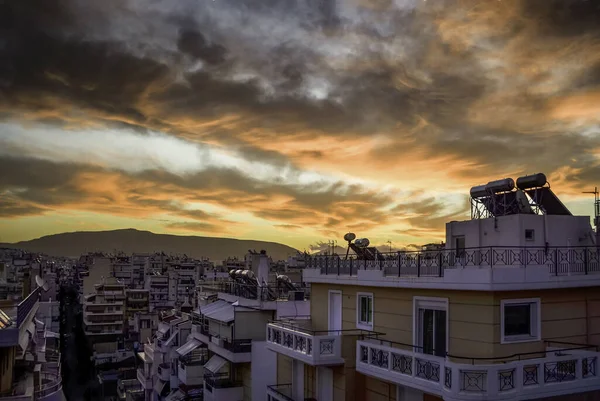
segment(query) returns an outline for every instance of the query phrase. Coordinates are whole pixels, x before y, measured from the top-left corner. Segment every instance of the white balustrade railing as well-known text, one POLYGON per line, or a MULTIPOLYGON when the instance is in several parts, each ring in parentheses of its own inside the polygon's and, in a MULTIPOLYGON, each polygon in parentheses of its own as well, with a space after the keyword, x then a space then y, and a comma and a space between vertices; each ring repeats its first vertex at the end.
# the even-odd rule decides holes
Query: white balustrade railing
POLYGON ((356 369, 362 373, 441 396, 446 400, 468 400, 472 399, 501 400, 524 400, 600 389, 600 379, 598 375, 598 359, 600 353, 593 351, 580 351, 548 352, 546 357, 492 364, 463 364, 454 362, 442 357, 399 349, 366 340, 357 342, 356 369))
POLYGON ((293 358, 299 359, 311 365, 325 365, 330 364, 334 365, 343 363, 343 359, 341 355, 341 346, 342 336, 335 334, 334 335, 324 332, 324 334, 313 333, 289 326, 270 322, 267 326, 267 342, 272 350, 283 353, 293 358))

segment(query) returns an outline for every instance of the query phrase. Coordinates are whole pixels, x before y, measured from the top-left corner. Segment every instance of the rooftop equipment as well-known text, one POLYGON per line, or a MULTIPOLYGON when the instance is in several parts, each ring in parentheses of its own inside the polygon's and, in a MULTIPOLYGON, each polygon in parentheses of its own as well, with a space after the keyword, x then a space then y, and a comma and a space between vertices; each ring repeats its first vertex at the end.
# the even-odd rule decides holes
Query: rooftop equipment
POLYGON ((544 173, 535 174, 519 177, 516 182, 510 178, 492 181, 486 184, 472 187, 470 191, 471 201, 471 218, 476 219, 518 214, 571 215, 571 213, 551 190, 544 173))

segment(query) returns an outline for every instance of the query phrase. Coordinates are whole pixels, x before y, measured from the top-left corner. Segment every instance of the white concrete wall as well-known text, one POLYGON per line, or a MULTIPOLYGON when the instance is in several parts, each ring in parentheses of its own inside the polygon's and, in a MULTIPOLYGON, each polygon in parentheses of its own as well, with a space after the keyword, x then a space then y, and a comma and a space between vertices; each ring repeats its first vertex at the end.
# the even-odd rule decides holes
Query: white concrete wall
POLYGON ((252 394, 252 400, 262 400, 266 399, 267 386, 276 384, 277 378, 277 354, 271 350, 267 349, 265 341, 252 341, 252 348, 251 375, 252 385, 251 383, 252 394))
POLYGON ((204 367, 201 365, 187 365, 184 370, 180 365, 178 368, 178 379, 183 383, 188 386, 195 386, 202 385, 204 381, 204 367))
POLYGON ((491 246, 520 247, 524 246, 533 247, 544 247, 546 242, 551 246, 565 247, 570 246, 588 246, 593 245, 591 224, 588 216, 570 216, 521 214, 517 215, 502 216, 497 218, 479 219, 446 223, 446 243, 448 248, 455 248, 454 237, 464 235, 466 248, 487 247, 491 246), (534 241, 525 240, 525 229, 534 229, 534 241))

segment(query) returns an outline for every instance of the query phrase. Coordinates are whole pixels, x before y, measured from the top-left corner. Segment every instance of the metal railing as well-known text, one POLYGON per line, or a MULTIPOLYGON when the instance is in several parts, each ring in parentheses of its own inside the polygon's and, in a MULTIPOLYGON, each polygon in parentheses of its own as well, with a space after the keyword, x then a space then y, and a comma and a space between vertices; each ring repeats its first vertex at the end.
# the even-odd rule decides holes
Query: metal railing
POLYGON ((204 377, 204 381, 206 389, 210 392, 214 389, 231 388, 240 387, 244 386, 241 380, 234 380, 230 378, 229 374, 225 374, 205 375, 204 377))
POLYGON ((310 299, 310 287, 301 287, 299 286, 293 289, 286 287, 279 283, 268 283, 266 287, 261 287, 253 285, 239 283, 232 281, 228 281, 226 282, 220 282, 202 286, 204 291, 210 291, 226 293, 232 295, 238 296, 243 298, 260 300, 264 301, 287 300, 291 292, 303 292, 304 294, 303 299, 310 299))
POLYGON ((280 384, 278 385, 271 385, 267 386, 268 390, 277 394, 277 398, 280 398, 284 401, 294 401, 292 391, 292 384, 280 384))
POLYGON ((530 266, 547 267, 552 275, 563 275, 575 273, 584 274, 594 274, 600 272, 600 248, 595 246, 581 247, 549 247, 485 247, 423 251, 401 251, 389 253, 379 253, 379 260, 370 260, 360 259, 355 255, 351 255, 347 258, 339 255, 315 255, 306 257, 306 267, 320 269, 321 274, 342 275, 356 275, 358 270, 382 270, 386 276, 443 277, 445 270, 468 267, 491 268, 519 267, 526 268, 530 266))
POLYGON ((60 364, 54 372, 48 371, 44 371, 40 372, 40 379, 45 383, 35 389, 34 394, 34 399, 38 400, 39 399, 47 396, 58 391, 62 388, 62 381, 60 364))
POLYGON ((234 353, 250 353, 252 350, 252 339, 242 339, 240 340, 234 340, 230 341, 226 340, 223 340, 223 348, 234 353))

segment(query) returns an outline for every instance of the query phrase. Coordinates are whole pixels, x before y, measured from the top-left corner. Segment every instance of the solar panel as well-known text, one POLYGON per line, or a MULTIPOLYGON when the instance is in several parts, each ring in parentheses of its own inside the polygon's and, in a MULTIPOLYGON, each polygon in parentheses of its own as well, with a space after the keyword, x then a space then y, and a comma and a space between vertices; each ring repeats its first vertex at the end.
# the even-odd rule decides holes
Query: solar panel
POLYGON ((525 191, 535 203, 543 210, 545 214, 550 215, 573 215, 560 200, 551 190, 552 189, 545 187, 540 188, 527 190, 525 191))
POLYGON ((13 322, 4 311, 0 309, 0 329, 3 329, 9 327, 13 324, 13 322))

